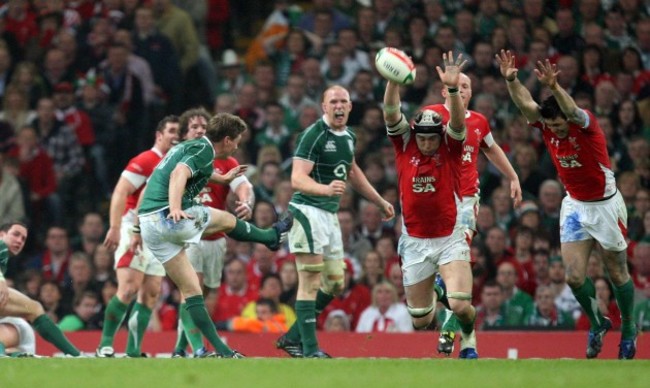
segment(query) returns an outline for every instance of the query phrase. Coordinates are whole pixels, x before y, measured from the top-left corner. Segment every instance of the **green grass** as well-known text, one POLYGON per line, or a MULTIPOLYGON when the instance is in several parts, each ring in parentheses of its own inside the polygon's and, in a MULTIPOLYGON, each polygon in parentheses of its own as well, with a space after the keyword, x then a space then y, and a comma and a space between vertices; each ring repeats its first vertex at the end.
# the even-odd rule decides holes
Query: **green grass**
POLYGON ((328 360, 260 359, 229 360, 217 359, 66 359, 0 359, 0 384, 1 388, 18 387, 35 387, 39 388, 60 387, 70 388, 93 387, 141 388, 186 387, 277 387, 286 388, 331 387, 337 388, 350 387, 475 387, 612 387, 648 387, 650 379, 650 360, 625 361, 611 360, 493 360, 465 361, 453 359, 432 360, 412 359, 340 359, 328 360))

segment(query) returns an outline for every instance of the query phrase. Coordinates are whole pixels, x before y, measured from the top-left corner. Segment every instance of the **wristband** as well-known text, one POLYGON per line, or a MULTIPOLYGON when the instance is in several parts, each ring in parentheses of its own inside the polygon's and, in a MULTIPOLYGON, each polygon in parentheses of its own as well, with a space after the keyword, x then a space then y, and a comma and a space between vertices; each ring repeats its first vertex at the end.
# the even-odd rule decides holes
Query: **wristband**
POLYGON ((141 232, 141 230, 139 225, 133 225, 131 229, 131 232, 136 234, 140 234, 141 232))
POLYGON ((453 96, 458 95, 459 91, 460 90, 456 87, 447 87, 448 94, 451 96, 453 96))
POLYGON ((401 105, 402 104, 392 105, 385 104, 383 109, 385 113, 390 114, 396 113, 400 111, 401 105))

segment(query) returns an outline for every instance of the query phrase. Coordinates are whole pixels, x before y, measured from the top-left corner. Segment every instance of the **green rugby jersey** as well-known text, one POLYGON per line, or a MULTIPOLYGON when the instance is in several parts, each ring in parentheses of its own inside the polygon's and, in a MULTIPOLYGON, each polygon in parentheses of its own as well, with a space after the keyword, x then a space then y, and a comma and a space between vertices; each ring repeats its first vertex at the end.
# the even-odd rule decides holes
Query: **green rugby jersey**
MULTIPOLYGON (((321 184, 327 185, 334 180, 342 180, 346 182, 353 162, 356 137, 349 127, 342 131, 332 131, 324 121, 320 119, 304 131, 298 138, 294 158, 308 160, 315 164, 309 176, 321 184)), ((334 213, 338 211, 340 200, 339 196, 334 197, 311 195, 295 192, 292 197, 291 202, 298 204, 303 204, 313 206, 334 213)))
POLYGON ((155 168, 146 185, 143 199, 138 211, 141 216, 169 207, 169 186, 171 174, 177 164, 182 163, 190 168, 192 175, 188 180, 182 198, 181 209, 186 209, 196 204, 193 200, 200 191, 207 183, 213 171, 213 163, 215 156, 215 151, 210 140, 206 137, 181 143, 171 149, 155 168))
MULTIPOLYGON (((0 275, 4 275, 6 272, 8 265, 9 255, 9 251, 8 247, 4 241, 0 240, 0 275)), ((3 276, 0 276, 0 279, 3 279, 3 276)))

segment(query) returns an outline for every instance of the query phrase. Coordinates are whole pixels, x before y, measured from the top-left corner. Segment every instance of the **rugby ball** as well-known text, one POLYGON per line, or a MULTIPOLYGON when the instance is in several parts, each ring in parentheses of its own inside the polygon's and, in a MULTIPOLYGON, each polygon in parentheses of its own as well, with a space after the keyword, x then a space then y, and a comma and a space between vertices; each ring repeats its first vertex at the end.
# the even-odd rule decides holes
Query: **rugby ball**
POLYGON ((378 51, 375 58, 375 63, 377 71, 385 78, 391 81, 404 85, 410 84, 414 82, 416 75, 416 69, 410 57, 405 54, 402 50, 390 47, 385 47, 378 51))

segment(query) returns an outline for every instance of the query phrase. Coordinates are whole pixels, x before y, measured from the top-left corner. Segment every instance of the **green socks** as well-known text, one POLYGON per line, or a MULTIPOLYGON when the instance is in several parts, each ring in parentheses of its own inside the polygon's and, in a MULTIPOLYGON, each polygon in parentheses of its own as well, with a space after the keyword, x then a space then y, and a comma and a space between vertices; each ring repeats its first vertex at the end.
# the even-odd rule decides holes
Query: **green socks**
POLYGON ((445 309, 444 311, 445 317, 443 323, 441 327, 441 331, 443 331, 456 332, 460 330, 460 324, 458 318, 454 315, 452 310, 445 309))
POLYGON ((177 330, 177 341, 174 348, 174 352, 184 352, 188 345, 188 341, 184 329, 183 322, 180 316, 185 309, 185 303, 179 304, 179 316, 177 330))
POLYGON ((315 308, 316 302, 314 301, 298 300, 295 305, 297 319, 294 326, 298 326, 302 343, 304 356, 308 356, 318 351, 318 344, 316 336, 316 319, 315 308))
POLYGON ((79 356, 80 352, 76 347, 69 342, 62 332, 46 314, 42 314, 33 321, 33 328, 39 333, 42 338, 51 343, 65 354, 68 354, 74 356, 79 356))
POLYGON ((633 318, 634 290, 634 286, 631 278, 629 281, 620 286, 613 285, 614 295, 621 313, 622 322, 621 329, 621 339, 632 339, 636 334, 636 329, 633 318))
POLYGON ((596 302, 595 287, 593 281, 587 276, 584 283, 580 286, 572 289, 574 295, 586 314, 590 322, 591 330, 595 330, 599 328, 603 322, 604 318, 598 307, 597 300, 596 302))
POLYGON ((182 303, 179 307, 179 313, 183 328, 183 336, 186 339, 185 343, 189 342, 192 348, 193 352, 195 352, 204 346, 203 339, 201 333, 201 331, 195 324, 186 308, 186 304, 182 303))
POLYGON ((129 305, 123 303, 115 296, 112 297, 107 306, 104 317, 104 323, 100 345, 100 347, 109 346, 113 347, 113 342, 114 336, 125 316, 129 305))
POLYGON ((239 241, 247 241, 258 242, 267 245, 271 245, 277 243, 278 237, 276 230, 272 228, 264 229, 259 228, 248 222, 237 219, 234 229, 226 233, 230 237, 239 241))
POLYGON ((143 337, 150 320, 152 312, 153 311, 146 306, 139 303, 135 303, 133 310, 131 313, 128 323, 128 329, 129 329, 126 354, 133 357, 140 357, 143 337))
POLYGON ((186 298, 185 307, 195 325, 199 328, 200 332, 204 335, 217 352, 223 355, 228 356, 232 355, 233 351, 226 344, 222 342, 217 333, 205 307, 203 295, 197 295, 186 298))
MULTIPOLYGON (((334 298, 334 296, 323 291, 320 288, 316 296, 315 307, 315 316, 317 317, 324 309, 334 298)), ((300 342, 301 340, 299 326, 296 321, 285 335, 286 338, 294 342, 300 342)))

